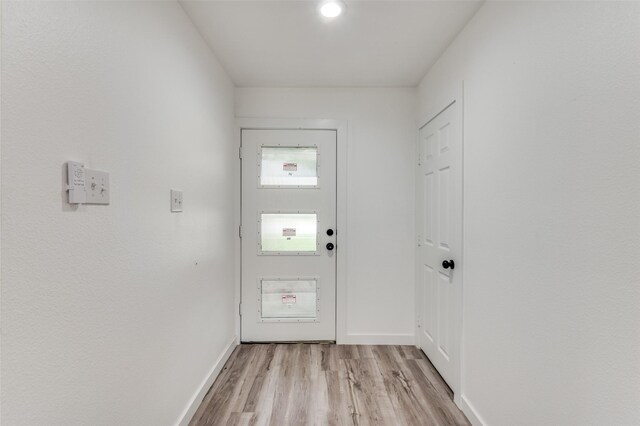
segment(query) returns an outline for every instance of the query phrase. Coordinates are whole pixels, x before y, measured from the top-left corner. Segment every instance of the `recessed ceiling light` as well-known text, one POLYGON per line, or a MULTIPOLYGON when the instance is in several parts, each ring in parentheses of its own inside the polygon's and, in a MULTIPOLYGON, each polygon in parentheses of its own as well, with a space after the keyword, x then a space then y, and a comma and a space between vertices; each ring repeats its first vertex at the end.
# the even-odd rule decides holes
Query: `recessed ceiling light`
POLYGON ((343 12, 344 6, 342 2, 338 1, 327 1, 321 5, 320 9, 320 13, 325 17, 330 18, 334 18, 338 16, 343 12))

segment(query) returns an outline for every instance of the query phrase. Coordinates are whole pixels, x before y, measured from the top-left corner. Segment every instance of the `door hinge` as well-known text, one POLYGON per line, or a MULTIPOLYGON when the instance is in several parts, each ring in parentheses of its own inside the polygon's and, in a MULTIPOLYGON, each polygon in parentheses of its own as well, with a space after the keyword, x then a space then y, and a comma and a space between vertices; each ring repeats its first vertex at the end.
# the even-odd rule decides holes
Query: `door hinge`
POLYGON ((240 225, 238 229, 239 233, 239 238, 242 238, 242 226, 240 225))
POLYGON ((242 305, 240 302, 239 307, 239 312, 238 310, 239 316, 242 316, 242 305))
POLYGON ((240 146, 239 149, 239 159, 242 159, 242 146, 240 146))

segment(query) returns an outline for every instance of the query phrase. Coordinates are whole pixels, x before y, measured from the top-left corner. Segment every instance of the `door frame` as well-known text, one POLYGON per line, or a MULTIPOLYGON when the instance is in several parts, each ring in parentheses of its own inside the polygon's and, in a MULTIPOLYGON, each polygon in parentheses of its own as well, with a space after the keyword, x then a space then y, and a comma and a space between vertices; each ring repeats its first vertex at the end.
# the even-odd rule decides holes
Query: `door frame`
MULTIPOLYGON (((242 142, 242 130, 332 130, 336 132, 336 236, 336 289, 335 293, 336 301, 335 335, 337 345, 346 342, 347 328, 347 314, 346 310, 347 290, 347 264, 348 248, 347 244, 348 222, 347 186, 348 178, 347 158, 349 153, 348 136, 348 121, 337 119, 305 119, 236 117, 236 135, 239 150, 242 142)), ((236 334, 240 342, 242 337, 240 312, 242 276, 242 241, 239 237, 236 249, 236 262, 235 299, 237 308, 236 315, 236 334)), ((242 212, 242 162, 238 159, 237 206, 236 219, 240 228, 242 212)))
MULTIPOLYGON (((460 133, 461 167, 461 203, 460 207, 462 211, 460 223, 456 224, 460 227, 460 252, 457 256, 456 262, 460 265, 460 269, 456 268, 460 284, 459 288, 455 293, 455 307, 456 311, 454 315, 456 322, 454 326, 457 331, 457 338, 454 344, 454 349, 457 353, 456 359, 457 373, 453 381, 457 390, 454 394, 454 402, 461 408, 465 405, 464 392, 464 364, 463 360, 464 350, 463 337, 464 333, 463 296, 464 291, 465 261, 464 227, 465 219, 465 194, 464 149, 465 136, 464 129, 464 80, 450 87, 442 88, 436 101, 430 104, 423 116, 419 117, 416 138, 416 160, 419 154, 420 130, 428 124, 453 104, 457 104, 456 111, 457 126, 460 133)), ((420 329, 422 309, 422 285, 421 276, 416 273, 415 282, 415 292, 416 296, 415 305, 416 318, 415 327, 416 345, 420 349, 420 329)), ((416 233, 419 228, 419 218, 416 216, 416 233)), ((416 271, 420 261, 416 256, 416 271)), ((413 169, 418 173, 418 168, 413 169)), ((417 186, 417 178, 415 181, 417 186)))

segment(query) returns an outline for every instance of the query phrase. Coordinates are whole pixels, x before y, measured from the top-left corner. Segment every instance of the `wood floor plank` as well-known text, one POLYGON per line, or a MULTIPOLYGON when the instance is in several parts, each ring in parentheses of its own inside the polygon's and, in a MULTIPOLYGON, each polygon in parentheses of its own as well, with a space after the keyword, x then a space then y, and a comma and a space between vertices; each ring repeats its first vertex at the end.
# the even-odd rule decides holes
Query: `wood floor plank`
POLYGON ((326 371, 325 374, 327 385, 328 397, 328 401, 330 408, 328 419, 328 425, 341 425, 345 426, 354 424, 353 415, 355 411, 353 402, 350 395, 347 384, 345 371, 326 371))
POLYGON ((347 377, 350 385, 350 389, 354 403, 354 410, 358 420, 358 424, 367 425, 382 425, 391 424, 394 418, 393 409, 391 402, 384 391, 384 385, 383 381, 377 382, 374 378, 379 375, 379 371, 373 359, 360 359, 356 360, 345 360, 347 367, 347 377))
POLYGON ((308 417, 308 411, 310 399, 311 387, 311 383, 309 379, 305 378, 296 378, 293 382, 289 399, 287 402, 286 419, 286 424, 302 424, 308 417))
POLYGON ((407 359, 422 359, 423 355, 421 351, 421 350, 414 346, 402 346, 399 348, 401 348, 404 354, 407 359))
POLYGON ((313 381, 317 379, 321 376, 325 376, 321 373, 323 372, 322 365, 322 351, 321 349, 323 345, 308 345, 310 349, 310 377, 313 381))
POLYGON ((241 388, 243 377, 247 370, 247 365, 255 353, 249 347, 240 345, 234 352, 225 366, 220 376, 214 383, 211 390, 206 396, 193 419, 191 424, 205 425, 212 425, 224 423, 230 414, 229 406, 234 400, 234 398, 241 388))
POLYGON ((234 412, 230 414, 228 422, 226 424, 229 426, 251 426, 252 422, 255 415, 254 413, 244 412, 234 412))
POLYGON ((264 386, 265 380, 267 379, 266 375, 262 374, 257 376, 256 376, 249 391, 242 411, 245 412, 254 412, 256 408, 264 386))
POLYGON ((274 404, 277 382, 280 375, 280 367, 272 367, 264 376, 264 380, 260 394, 256 396, 257 400, 254 407, 255 416, 252 425, 259 426, 264 426, 268 425, 271 417, 274 404))
POLYGON ((453 403, 451 391, 421 350, 411 346, 371 346, 316 344, 253 344, 239 346, 232 355, 191 420, 190 426, 215 425, 272 426, 333 425, 339 426, 356 425, 368 426, 469 425, 467 419, 453 403))
POLYGON ((363 359, 368 358, 374 358, 373 351, 372 352, 373 346, 369 345, 357 345, 358 355, 359 353, 359 358, 363 359))
POLYGON ((336 345, 337 351, 338 349, 339 359, 357 359, 359 358, 359 354, 356 345, 336 345))
POLYGON ((275 378, 275 392, 273 398, 273 407, 271 411, 271 415, 269 421, 269 425, 283 425, 288 424, 287 413, 287 409, 291 396, 291 392, 295 378, 294 377, 283 372, 282 374, 275 378))
POLYGON ((316 377, 312 378, 311 386, 309 396, 306 425, 318 426, 329 424, 329 411, 331 408, 328 401, 328 391, 325 373, 321 370, 316 377))
POLYGON ((338 371, 339 368, 338 363, 338 352, 337 345, 322 345, 321 347, 322 361, 321 365, 322 367, 322 371, 338 371))

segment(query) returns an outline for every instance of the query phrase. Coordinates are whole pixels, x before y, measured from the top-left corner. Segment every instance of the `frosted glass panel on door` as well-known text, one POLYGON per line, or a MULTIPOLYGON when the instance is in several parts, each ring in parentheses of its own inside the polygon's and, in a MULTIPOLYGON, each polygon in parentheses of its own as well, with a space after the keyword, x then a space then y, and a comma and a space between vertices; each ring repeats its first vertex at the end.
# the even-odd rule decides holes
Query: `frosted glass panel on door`
POLYGON ((262 280, 261 309, 261 317, 264 319, 291 318, 308 319, 315 319, 317 315, 317 284, 316 280, 262 280))
POLYGON ((314 187, 318 185, 317 166, 317 147, 262 147, 261 152, 260 181, 260 186, 277 186, 314 187))
POLYGON ((314 213, 261 213, 260 239, 262 252, 315 252, 317 249, 317 215, 314 213))

